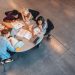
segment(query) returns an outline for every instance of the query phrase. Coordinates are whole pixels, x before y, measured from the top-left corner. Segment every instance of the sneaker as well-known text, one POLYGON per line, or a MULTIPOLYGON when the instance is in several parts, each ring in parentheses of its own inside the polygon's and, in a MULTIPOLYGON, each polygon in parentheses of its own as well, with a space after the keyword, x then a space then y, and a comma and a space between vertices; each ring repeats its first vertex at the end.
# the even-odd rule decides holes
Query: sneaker
POLYGON ((1 64, 5 64, 5 62, 3 61, 0 62, 1 64))
POLYGON ((8 59, 4 62, 7 63, 12 62, 14 60, 12 59, 8 59))

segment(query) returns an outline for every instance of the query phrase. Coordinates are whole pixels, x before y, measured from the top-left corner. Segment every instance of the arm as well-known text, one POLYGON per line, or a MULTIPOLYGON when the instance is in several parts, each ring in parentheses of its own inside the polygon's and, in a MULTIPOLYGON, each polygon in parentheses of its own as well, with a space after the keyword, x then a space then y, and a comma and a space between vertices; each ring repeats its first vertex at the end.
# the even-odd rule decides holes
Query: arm
POLYGON ((7 47, 9 51, 15 52, 15 49, 7 39, 7 47))
POLYGON ((7 28, 12 28, 14 27, 10 24, 12 23, 3 22, 2 24, 7 28))
POLYGON ((39 25, 39 28, 41 32, 42 30, 42 25, 39 25))

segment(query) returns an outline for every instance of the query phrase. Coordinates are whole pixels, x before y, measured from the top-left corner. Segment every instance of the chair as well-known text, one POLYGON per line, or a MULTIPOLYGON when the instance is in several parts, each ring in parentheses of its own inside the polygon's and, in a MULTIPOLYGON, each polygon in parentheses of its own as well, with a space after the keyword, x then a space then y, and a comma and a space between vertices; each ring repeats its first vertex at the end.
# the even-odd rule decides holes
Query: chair
POLYGON ((29 11, 32 15, 33 16, 33 20, 36 20, 36 17, 40 14, 39 11, 33 10, 34 9, 29 9, 29 11))
POLYGON ((52 22, 50 21, 52 20, 47 19, 47 23, 48 27, 47 27, 45 35, 47 36, 47 39, 49 39, 51 30, 55 29, 54 28, 54 26, 52 22))

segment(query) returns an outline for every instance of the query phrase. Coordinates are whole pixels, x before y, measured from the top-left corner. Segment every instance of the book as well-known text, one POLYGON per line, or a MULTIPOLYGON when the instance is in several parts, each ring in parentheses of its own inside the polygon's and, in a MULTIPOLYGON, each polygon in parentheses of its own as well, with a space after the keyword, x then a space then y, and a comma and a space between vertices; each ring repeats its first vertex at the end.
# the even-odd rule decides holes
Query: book
POLYGON ((24 29, 20 29, 20 30, 17 34, 17 36, 26 38, 26 39, 30 40, 32 37, 32 33, 29 31, 24 29))
POLYGON ((20 48, 24 45, 23 41, 19 41, 15 38, 13 37, 11 37, 8 39, 14 48, 18 48, 16 47, 20 48))
POLYGON ((24 42, 22 41, 17 42, 14 46, 16 48, 20 48, 24 46, 24 42))

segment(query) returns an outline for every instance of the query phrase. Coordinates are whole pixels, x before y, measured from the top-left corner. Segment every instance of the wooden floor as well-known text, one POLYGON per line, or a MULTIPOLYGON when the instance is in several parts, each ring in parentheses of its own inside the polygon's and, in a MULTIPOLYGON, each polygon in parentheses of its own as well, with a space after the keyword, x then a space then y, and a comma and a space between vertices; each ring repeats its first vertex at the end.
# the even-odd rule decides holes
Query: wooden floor
MULTIPOLYGON (((75 75, 75 0, 0 0, 0 19, 2 22, 2 18, 5 16, 4 13, 5 11, 15 9, 13 8, 20 10, 25 7, 34 9, 40 11, 40 14, 44 16, 47 20, 48 17, 53 23, 55 28, 54 29, 51 34, 52 34, 51 39, 52 40, 46 41, 48 40, 44 39, 42 44, 40 48, 39 49, 35 49, 27 52, 25 53, 20 53, 16 55, 15 54, 16 61, 13 62, 5 65, 6 70, 5 74, 8 75, 75 75), (17 55, 19 56, 17 59, 17 55)), ((1 74, 0 75, 4 75, 3 68, 4 68, 1 64, 0 66, 0 70, 1 74)))

